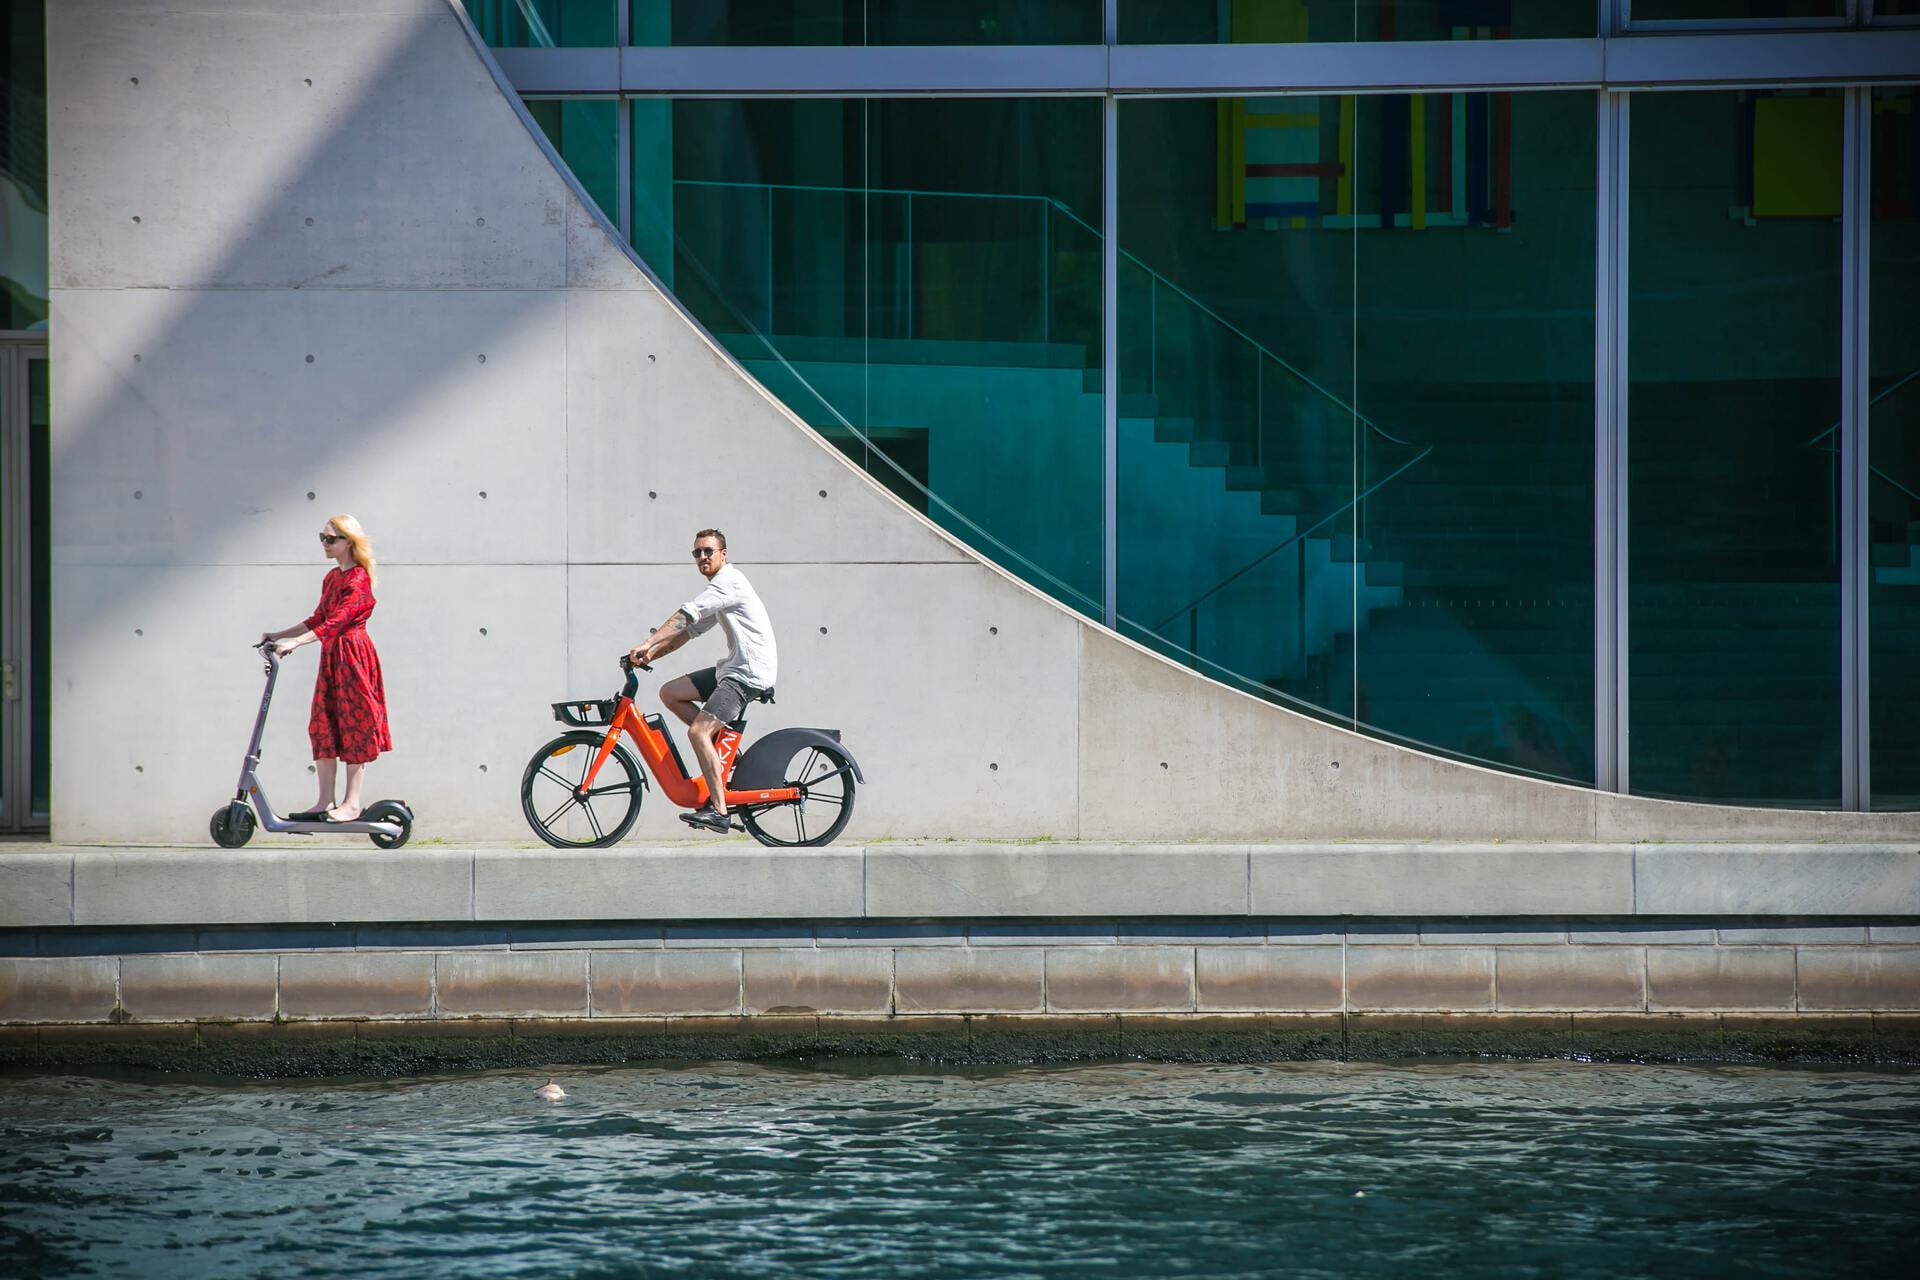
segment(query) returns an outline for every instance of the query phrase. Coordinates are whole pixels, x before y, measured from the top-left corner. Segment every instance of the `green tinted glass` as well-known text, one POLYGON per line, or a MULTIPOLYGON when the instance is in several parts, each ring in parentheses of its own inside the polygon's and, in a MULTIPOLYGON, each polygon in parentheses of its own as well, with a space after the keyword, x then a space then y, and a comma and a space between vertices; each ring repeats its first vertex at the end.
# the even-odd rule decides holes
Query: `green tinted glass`
POLYGON ((616 129, 618 106, 614 99, 528 99, 527 108, 581 184, 610 220, 617 217, 616 129))
POLYGON ((1629 467, 1630 783, 1636 793, 1759 804, 1833 806, 1840 800, 1838 457, 1834 449, 1840 406, 1841 99, 1837 94, 1704 92, 1634 95, 1631 118, 1629 467))
POLYGON ((634 104, 633 243, 694 314, 759 380, 881 480, 982 552, 1080 609, 1100 613, 1103 439, 1099 209, 1100 104, 1090 100, 688 100, 634 104))
POLYGON ((1101 43, 1102 0, 975 0, 958 5, 949 0, 736 0, 722 5, 709 0, 630 0, 630 43, 651 46, 841 46, 1075 44, 1101 43))
POLYGON ((598 47, 616 44, 617 0, 463 0, 467 10, 482 38, 492 47, 598 47))
POLYGON ((22 361, 27 371, 28 411, 26 426, 29 473, 30 627, 28 656, 32 667, 29 757, 29 815, 44 819, 50 811, 51 641, 50 414, 49 361, 42 356, 22 361))
POLYGON ((1870 710, 1872 797, 1875 808, 1920 808, 1920 310, 1913 301, 1920 296, 1920 153, 1916 152, 1915 114, 1920 108, 1920 90, 1905 86, 1872 91, 1869 462, 1866 498, 1869 527, 1870 710))
POLYGON ((0 13, 0 232, 0 290, 0 329, 44 328, 48 312, 48 243, 44 4, 15 2, 0 13))
POLYGON ((1119 38, 1122 43, 1274 43, 1590 37, 1598 32, 1595 0, 1221 0, 1217 3, 1194 3, 1189 0, 1119 0, 1119 38))
POLYGON ((1298 699, 1346 721, 1447 751, 1577 781, 1592 781, 1592 309, 1594 258, 1594 98, 1575 94, 1320 97, 1124 103, 1121 112, 1120 610, 1128 633, 1251 691, 1298 699))

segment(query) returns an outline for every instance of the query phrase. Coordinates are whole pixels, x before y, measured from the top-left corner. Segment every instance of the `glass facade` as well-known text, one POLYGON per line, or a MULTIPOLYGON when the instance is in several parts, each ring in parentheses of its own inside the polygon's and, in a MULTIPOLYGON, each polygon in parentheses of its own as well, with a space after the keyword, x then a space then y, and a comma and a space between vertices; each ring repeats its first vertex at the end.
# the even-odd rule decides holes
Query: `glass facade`
POLYGON ((1843 103, 1837 92, 1768 93, 1724 91, 1633 95, 1631 125, 1628 460, 1630 782, 1635 793, 1767 804, 1835 805, 1840 799, 1839 477, 1835 444, 1841 405, 1840 228, 1843 103))
POLYGON ((1119 611, 1122 631, 1247 688, 1297 699, 1346 722, 1439 750, 1572 781, 1593 781, 1593 316, 1595 257, 1595 109, 1590 93, 1347 96, 1127 102, 1120 109, 1119 611))
POLYGON ((48 253, 44 6, 35 2, 8 5, 0 16, 0 286, 5 296, 0 302, 0 329, 45 328, 48 311, 48 253))
POLYGON ((1876 808, 1909 809, 1920 807, 1920 514, 1920 304, 1920 149, 1916 149, 1915 115, 1920 106, 1920 89, 1904 87, 1871 92, 1871 180, 1868 396, 1869 473, 1867 482, 1872 800, 1876 808))
MULTIPOLYGON (((762 96, 757 86, 620 99, 618 84, 528 106, 565 161, 657 275, 745 369, 896 494, 997 562, 1090 617, 1234 687, 1391 740, 1529 775, 1679 799, 1818 807, 1920 803, 1920 362, 1913 89, 1667 88, 1405 92, 1403 57, 1366 93, 1202 96, 1184 60, 1165 87, 1105 97, 1080 85, 1010 97, 990 85, 944 97, 762 96), (1863 623, 1871 655, 1859 753, 1843 751, 1843 636, 1863 623), (1848 201, 1848 125, 1872 120, 1872 223, 1848 201), (1843 535, 1864 521, 1872 542, 1865 594, 1842 581, 1843 535), (1871 448, 1864 513, 1840 483, 1855 438, 1871 448), (1867 261, 1871 316, 1847 310, 1841 284, 1867 261), (1869 368, 1870 416, 1855 420, 1849 380, 1869 368)), ((656 46, 1100 43, 1100 3, 632 3, 623 11, 631 43, 656 46)), ((1601 6, 1552 0, 1119 0, 1119 41, 1139 44, 1589 38, 1601 6)), ((1733 28, 1865 11, 1839 4, 1643 0, 1632 18, 1733 28)), ((1491 68, 1516 66, 1488 43, 1472 54, 1491 68)))
POLYGON ((493 47, 604 47, 617 43, 617 0, 463 0, 466 8, 481 36, 493 47))
POLYGON ((1101 118, 1097 100, 1028 98, 947 100, 692 100, 634 103, 634 242, 695 316, 761 381, 874 475, 936 521, 1057 597, 1098 617, 1101 611, 1103 416, 1099 218, 1101 118))
POLYGON ((1597 5, 1591 0, 1230 0, 1200 4, 1184 0, 1118 0, 1119 38, 1124 43, 1275 43, 1516 38, 1591 37, 1598 31, 1597 5))

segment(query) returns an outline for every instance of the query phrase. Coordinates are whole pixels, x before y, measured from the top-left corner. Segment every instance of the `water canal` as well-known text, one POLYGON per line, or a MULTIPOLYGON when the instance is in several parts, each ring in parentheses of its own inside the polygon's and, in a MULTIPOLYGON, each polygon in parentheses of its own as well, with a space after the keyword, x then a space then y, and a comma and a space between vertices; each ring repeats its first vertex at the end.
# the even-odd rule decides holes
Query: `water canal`
POLYGON ((1903 1271, 1920 1211, 1920 1071, 1476 1062, 950 1068, 892 1062, 584 1068, 558 1073, 569 1097, 545 1103, 534 1095, 547 1073, 503 1071, 393 1080, 249 1083, 164 1076, 0 1076, 0 1255, 10 1276, 678 1277, 1405 1276, 1416 1269, 1463 1277, 1566 1274, 1819 1276, 1903 1271))

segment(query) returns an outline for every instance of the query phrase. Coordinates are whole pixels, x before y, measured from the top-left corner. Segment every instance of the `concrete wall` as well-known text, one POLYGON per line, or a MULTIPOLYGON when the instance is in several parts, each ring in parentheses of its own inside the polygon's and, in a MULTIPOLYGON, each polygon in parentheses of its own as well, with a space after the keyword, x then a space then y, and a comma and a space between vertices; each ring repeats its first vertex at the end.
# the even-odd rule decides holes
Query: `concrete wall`
MULTIPOLYGON (((752 383, 661 294, 572 187, 448 0, 241 1, 184 9, 133 0, 51 0, 49 28, 54 394, 54 834, 66 841, 195 841, 230 788, 259 688, 248 640, 310 611, 322 576, 313 533, 335 511, 359 515, 384 557, 374 635, 383 655, 398 750, 371 773, 371 792, 413 802, 417 838, 526 840, 515 791, 525 758, 554 732, 547 702, 605 694, 618 678, 611 659, 699 586, 685 553, 694 529, 718 523, 768 603, 783 646, 781 702, 754 715, 756 731, 794 723, 840 726, 869 774, 849 838, 921 835, 1205 839, 1369 836, 1605 840, 1920 836, 1920 815, 1797 814, 1636 801, 1491 773, 1350 735, 1224 689, 1087 624, 974 556, 880 490, 752 383)), ((268 740, 267 779, 282 810, 306 801, 305 653, 294 659, 268 740)), ((655 800, 634 832, 642 840, 676 832, 671 811, 655 800)), ((714 657, 713 639, 685 651, 685 667, 714 657)))

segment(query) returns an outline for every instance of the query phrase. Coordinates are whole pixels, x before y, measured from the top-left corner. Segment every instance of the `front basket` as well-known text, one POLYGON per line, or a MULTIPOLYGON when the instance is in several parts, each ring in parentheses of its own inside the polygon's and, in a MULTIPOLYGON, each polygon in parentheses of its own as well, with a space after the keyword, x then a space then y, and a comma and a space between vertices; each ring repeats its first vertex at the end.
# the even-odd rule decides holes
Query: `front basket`
POLYGON ((609 725, 614 717, 616 704, 614 700, 582 701, 551 704, 555 719, 574 727, 599 727, 609 725))

